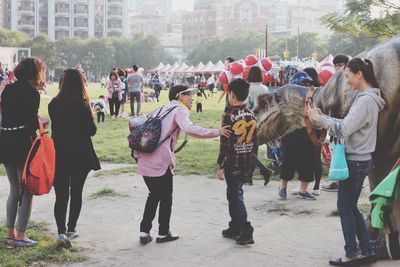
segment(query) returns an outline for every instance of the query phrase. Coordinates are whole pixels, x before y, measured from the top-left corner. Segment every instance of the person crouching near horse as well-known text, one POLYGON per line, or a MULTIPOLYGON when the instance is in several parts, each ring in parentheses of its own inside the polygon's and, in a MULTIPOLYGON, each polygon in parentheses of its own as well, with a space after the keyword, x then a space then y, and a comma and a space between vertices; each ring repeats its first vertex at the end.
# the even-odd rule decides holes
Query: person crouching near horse
POLYGON ((231 82, 228 86, 228 98, 230 105, 225 111, 222 118, 222 126, 232 128, 232 135, 229 137, 221 137, 219 154, 218 159, 219 170, 217 172, 217 178, 221 180, 225 178, 227 186, 227 198, 229 205, 229 213, 231 218, 228 229, 222 231, 222 237, 235 239, 237 244, 242 245, 254 244, 253 235, 254 229, 251 224, 247 219, 247 211, 244 203, 243 194, 243 185, 251 170, 252 164, 252 154, 257 150, 256 137, 256 119, 254 113, 243 104, 249 93, 249 83, 243 79, 239 78, 231 82))
POLYGON ((339 212, 343 234, 345 241, 345 256, 329 262, 332 266, 350 266, 367 264, 376 262, 376 257, 370 240, 368 234, 367 228, 362 215, 358 209, 357 204, 362 188, 364 180, 370 171, 372 166, 372 158, 371 154, 375 151, 377 135, 378 113, 383 110, 385 105, 385 101, 375 77, 372 62, 366 59, 354 58, 348 64, 345 68, 345 75, 347 82, 354 90, 358 90, 359 92, 348 113, 344 119, 338 119, 322 114, 321 110, 314 108, 308 110, 309 118, 315 126, 327 129, 331 135, 337 138, 344 138, 344 142, 346 147, 346 158, 349 171, 349 176, 346 180, 338 182, 338 192, 337 207, 339 212), (357 238, 361 252, 360 256, 358 253, 357 238))
MULTIPOLYGON (((158 236, 155 242, 160 243, 177 240, 179 237, 170 233, 170 222, 172 202, 173 182, 173 174, 175 163, 175 159, 174 150, 181 131, 186 133, 191 136, 198 138, 213 138, 219 136, 229 136, 230 130, 223 127, 216 129, 209 129, 200 127, 193 124, 189 118, 189 111, 192 107, 192 92, 193 90, 184 85, 176 85, 170 89, 169 94, 170 103, 161 109, 160 117, 166 116, 162 119, 161 126, 162 130, 160 140, 164 140, 154 152, 150 153, 141 153, 134 150, 134 156, 138 159, 137 166, 137 174, 142 175, 148 188, 149 192, 140 226, 140 242, 145 245, 153 240, 150 234, 152 223, 159 205, 159 223, 158 236)), ((158 114, 159 109, 152 114, 158 114)))
POLYGON ((54 207, 54 214, 58 230, 58 237, 57 242, 61 247, 70 248, 71 246, 69 239, 77 238, 79 234, 76 228, 82 205, 82 194, 84 185, 88 174, 90 170, 100 170, 100 165, 92 144, 91 136, 94 136, 97 130, 93 117, 90 105, 90 101, 85 88, 84 78, 81 72, 75 69, 69 69, 65 71, 60 90, 56 97, 49 103, 48 110, 51 119, 52 137, 54 141, 56 152, 56 170, 54 184, 56 199, 54 207), (70 199, 68 224, 66 229, 66 219, 67 207, 70 199))

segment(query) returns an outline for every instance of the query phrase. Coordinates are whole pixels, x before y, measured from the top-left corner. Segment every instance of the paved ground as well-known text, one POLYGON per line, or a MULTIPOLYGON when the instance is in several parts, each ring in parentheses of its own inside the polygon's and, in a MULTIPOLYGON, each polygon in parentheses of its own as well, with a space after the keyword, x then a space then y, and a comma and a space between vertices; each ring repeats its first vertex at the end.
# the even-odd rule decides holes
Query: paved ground
MULTIPOLYGON (((73 243, 85 248, 89 257, 88 261, 70 266, 172 266, 176 267, 201 266, 235 267, 252 266, 327 266, 328 259, 343 255, 343 239, 338 217, 328 216, 335 209, 336 197, 335 193, 323 193, 317 200, 312 202, 297 199, 290 195, 287 201, 278 201, 276 195, 278 182, 272 182, 265 188, 260 181, 256 181, 254 186, 245 188, 245 198, 250 219, 255 228, 255 244, 247 247, 238 246, 233 241, 222 238, 220 232, 227 226, 228 218, 227 202, 225 198, 225 182, 202 176, 175 176, 174 181, 174 199, 171 230, 182 237, 179 241, 165 244, 157 244, 153 242, 145 246, 140 245, 138 241, 139 225, 147 193, 143 180, 136 175, 130 174, 113 177, 89 177, 84 192, 84 203, 78 228, 82 236, 73 243), (128 196, 108 199, 89 199, 91 194, 106 186, 128 196)), ((38 221, 45 221, 49 223, 51 232, 56 237, 56 229, 53 216, 54 192, 47 196, 34 198, 33 210, 31 219, 38 221)), ((5 202, 8 192, 7 177, 0 177, 0 220, 4 220, 5 210, 5 202)), ((374 266, 399 266, 399 262, 384 261, 374 266)), ((365 188, 360 203, 367 203, 365 188)), ((156 236, 157 220, 151 235, 156 236)), ((296 187, 297 182, 291 182, 290 188, 296 187)), ((115 165, 108 168, 119 167, 115 165)))

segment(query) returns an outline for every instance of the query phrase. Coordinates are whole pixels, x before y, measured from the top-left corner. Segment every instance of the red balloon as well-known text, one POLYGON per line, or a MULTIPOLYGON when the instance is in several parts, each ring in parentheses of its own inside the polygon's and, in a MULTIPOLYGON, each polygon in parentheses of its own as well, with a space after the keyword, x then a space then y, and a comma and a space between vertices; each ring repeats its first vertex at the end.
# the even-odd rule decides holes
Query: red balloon
POLYGON ((273 81, 273 77, 274 78, 272 73, 270 72, 263 72, 263 82, 266 83, 273 81))
POLYGON ((219 83, 225 85, 225 84, 229 84, 230 83, 232 79, 232 75, 231 72, 227 71, 226 71, 219 73, 219 83))
POLYGON ((325 86, 326 84, 332 76, 333 75, 333 71, 329 70, 331 69, 325 68, 327 69, 324 69, 319 72, 319 76, 322 86, 325 86))
POLYGON ((268 71, 271 70, 272 66, 272 61, 268 58, 262 58, 261 60, 260 58, 259 64, 261 68, 262 66, 262 70, 268 71))
POLYGON ((252 66, 247 66, 243 69, 242 76, 243 74, 243 79, 247 80, 248 79, 248 75, 250 70, 252 66))
POLYGON ((245 62, 247 66, 251 66, 256 64, 258 60, 257 56, 256 56, 252 54, 247 56, 246 55, 245 62))
POLYGON ((229 67, 229 71, 231 72, 233 76, 239 75, 241 72, 242 74, 243 68, 242 64, 239 64, 241 63, 234 61, 236 62, 231 63, 229 67))

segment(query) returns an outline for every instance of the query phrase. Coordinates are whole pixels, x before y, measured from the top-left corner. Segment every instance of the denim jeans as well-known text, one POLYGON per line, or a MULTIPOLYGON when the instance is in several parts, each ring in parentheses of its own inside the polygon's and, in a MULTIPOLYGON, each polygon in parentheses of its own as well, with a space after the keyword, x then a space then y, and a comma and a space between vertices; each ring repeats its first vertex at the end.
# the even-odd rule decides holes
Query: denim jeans
POLYGON ((139 115, 141 108, 141 93, 139 92, 129 92, 130 99, 130 103, 131 115, 134 116, 135 114, 135 106, 134 102, 136 99, 137 104, 136 115, 139 115))
POLYGON ((244 203, 243 190, 243 178, 239 176, 234 175, 232 172, 227 169, 223 172, 225 173, 225 178, 227 185, 227 198, 229 205, 229 212, 231 219, 229 223, 230 228, 237 230, 239 230, 243 233, 252 235, 253 231, 251 224, 247 220, 247 211, 244 203))
POLYGON ((345 250, 347 258, 355 259, 358 255, 356 236, 359 241, 362 255, 370 255, 374 253, 368 234, 368 232, 362 215, 358 209, 357 204, 362 188, 363 183, 371 168, 372 164, 372 160, 364 161, 353 161, 349 160, 347 161, 349 172, 349 178, 343 181, 340 181, 338 185, 338 190, 337 207, 339 212, 345 243, 345 250))

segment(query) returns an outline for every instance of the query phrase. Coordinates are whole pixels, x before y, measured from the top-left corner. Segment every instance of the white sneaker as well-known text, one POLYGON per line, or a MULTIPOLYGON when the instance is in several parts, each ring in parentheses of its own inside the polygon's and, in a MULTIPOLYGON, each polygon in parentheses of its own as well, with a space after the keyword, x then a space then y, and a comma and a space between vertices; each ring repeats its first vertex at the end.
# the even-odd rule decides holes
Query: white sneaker
POLYGON ((297 187, 293 189, 292 188, 291 193, 293 195, 299 195, 299 194, 301 191, 299 187, 297 187))
POLYGON ((315 196, 320 196, 320 190, 318 189, 314 189, 313 191, 312 189, 312 194, 315 196))

